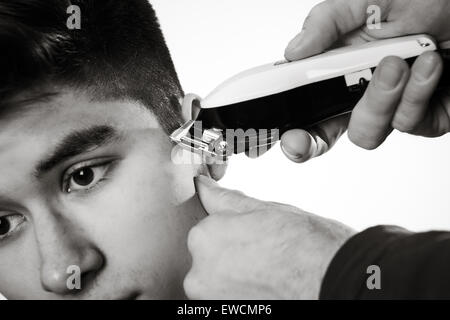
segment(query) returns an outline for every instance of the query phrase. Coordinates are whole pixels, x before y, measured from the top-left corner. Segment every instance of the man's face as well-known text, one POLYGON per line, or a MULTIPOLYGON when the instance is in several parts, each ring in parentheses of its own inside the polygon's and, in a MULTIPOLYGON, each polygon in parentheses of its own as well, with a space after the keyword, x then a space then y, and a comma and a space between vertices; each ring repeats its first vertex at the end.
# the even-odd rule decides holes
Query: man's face
POLYGON ((204 215, 193 186, 194 167, 186 165, 174 165, 170 160, 172 145, 152 114, 136 103, 124 102, 91 102, 85 96, 68 93, 59 95, 49 102, 36 103, 2 115, 0 121, 0 292, 10 299, 44 299, 73 298, 115 299, 140 298, 183 298, 182 280, 191 264, 186 245, 187 231, 204 215), (75 274, 68 266, 78 266, 81 271, 81 290, 69 290, 66 281, 69 276, 75 274))

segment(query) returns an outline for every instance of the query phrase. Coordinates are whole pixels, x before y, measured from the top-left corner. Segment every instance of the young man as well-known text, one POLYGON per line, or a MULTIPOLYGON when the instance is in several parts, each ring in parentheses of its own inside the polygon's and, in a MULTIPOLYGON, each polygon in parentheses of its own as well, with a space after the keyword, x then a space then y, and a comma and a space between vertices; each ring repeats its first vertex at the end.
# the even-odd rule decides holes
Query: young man
POLYGON ((171 160, 172 144, 167 135, 184 121, 179 101, 184 96, 153 10, 146 0, 111 1, 105 0, 0 0, 0 48, 2 52, 0 94, 0 292, 10 299, 109 299, 184 298, 183 280, 191 264, 186 242, 188 232, 205 214, 196 194, 193 179, 205 167, 190 165, 175 165, 171 160), (81 10, 81 29, 69 29, 67 8, 77 4, 81 10), (67 284, 68 276, 75 275, 78 267, 81 275, 81 290, 67 284))

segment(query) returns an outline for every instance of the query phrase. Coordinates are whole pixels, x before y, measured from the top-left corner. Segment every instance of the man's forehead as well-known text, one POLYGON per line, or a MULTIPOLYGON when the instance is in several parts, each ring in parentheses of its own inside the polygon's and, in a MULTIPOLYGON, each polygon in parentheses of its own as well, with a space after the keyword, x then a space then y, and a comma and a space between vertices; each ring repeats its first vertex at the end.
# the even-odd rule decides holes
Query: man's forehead
POLYGON ((48 158, 63 141, 68 136, 82 132, 93 133, 98 132, 108 128, 108 132, 122 133, 152 129, 161 130, 155 117, 137 103, 116 101, 107 102, 93 101, 82 95, 78 96, 71 93, 59 95, 53 99, 46 101, 40 101, 10 113, 3 114, 0 118, 0 166, 23 165, 29 171, 30 162, 39 162, 43 159, 48 158))
POLYGON ((79 94, 75 92, 69 91, 57 95, 51 98, 17 107, 18 108, 11 107, 11 112, 4 112, 0 117, 0 143, 1 141, 1 135, 7 132, 15 136, 23 134, 56 136, 59 133, 63 133, 74 128, 103 124, 108 124, 120 128, 127 129, 135 127, 159 127, 158 121, 154 115, 137 102, 127 101, 94 101, 85 94, 79 94))

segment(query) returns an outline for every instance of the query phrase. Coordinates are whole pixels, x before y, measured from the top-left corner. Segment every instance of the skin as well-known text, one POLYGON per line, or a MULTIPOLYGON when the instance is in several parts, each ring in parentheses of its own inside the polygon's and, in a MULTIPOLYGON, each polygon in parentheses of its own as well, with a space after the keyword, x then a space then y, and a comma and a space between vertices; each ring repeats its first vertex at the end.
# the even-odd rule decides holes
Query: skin
POLYGON ((192 165, 174 165, 170 157, 173 146, 153 115, 139 104, 129 101, 95 102, 82 93, 65 90, 48 101, 31 104, 0 116, 0 216, 12 225, 7 237, 0 238, 0 290, 8 299, 152 299, 185 298, 182 281, 192 263, 185 243, 189 229, 205 215, 194 188, 193 177, 198 174, 199 168, 192 165), (107 144, 67 159, 38 178, 34 174, 35 165, 50 155, 67 134, 97 125, 108 125, 121 134, 119 138, 111 139, 107 144), (82 290, 69 290, 66 285, 67 269, 69 265, 79 265, 82 273, 82 290), (95 177, 90 185, 84 185, 73 175, 67 180, 64 176, 81 164, 86 173, 93 173, 95 177), (72 192, 67 193, 67 185, 62 185, 65 178, 72 192))
MULTIPOLYGON (((355 108, 351 116, 339 117, 322 123, 310 131, 294 130, 285 133, 282 138, 282 148, 287 157, 294 162, 301 163, 327 152, 348 128, 348 138, 356 145, 368 150, 374 149, 381 145, 394 129, 411 134, 428 137, 437 137, 450 132, 450 89, 446 88, 436 91, 443 69, 442 59, 436 52, 428 52, 419 57, 411 68, 399 57, 388 57, 381 62, 364 96, 355 108)), ((327 0, 313 8, 303 26, 303 31, 290 42, 285 52, 285 57, 292 61, 305 58, 338 46, 360 44, 376 40, 422 33, 428 34, 435 38, 439 44, 450 40, 450 2, 443 0, 377 0, 373 1, 363 0, 327 0), (369 5, 378 5, 381 10, 381 29, 370 29, 365 25, 368 17, 366 12, 369 5)))

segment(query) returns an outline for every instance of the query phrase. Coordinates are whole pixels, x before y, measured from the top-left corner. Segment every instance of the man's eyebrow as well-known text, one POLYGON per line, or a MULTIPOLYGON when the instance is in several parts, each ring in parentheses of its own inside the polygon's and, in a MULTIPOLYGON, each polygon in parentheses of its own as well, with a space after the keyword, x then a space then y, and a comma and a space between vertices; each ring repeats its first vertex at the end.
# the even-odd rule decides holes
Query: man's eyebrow
POLYGON ((111 142, 120 138, 119 133, 113 127, 106 125, 100 125, 73 132, 67 135, 56 147, 52 154, 46 159, 39 162, 35 169, 34 174, 38 178, 55 167, 68 159, 81 154, 92 151, 111 142))

